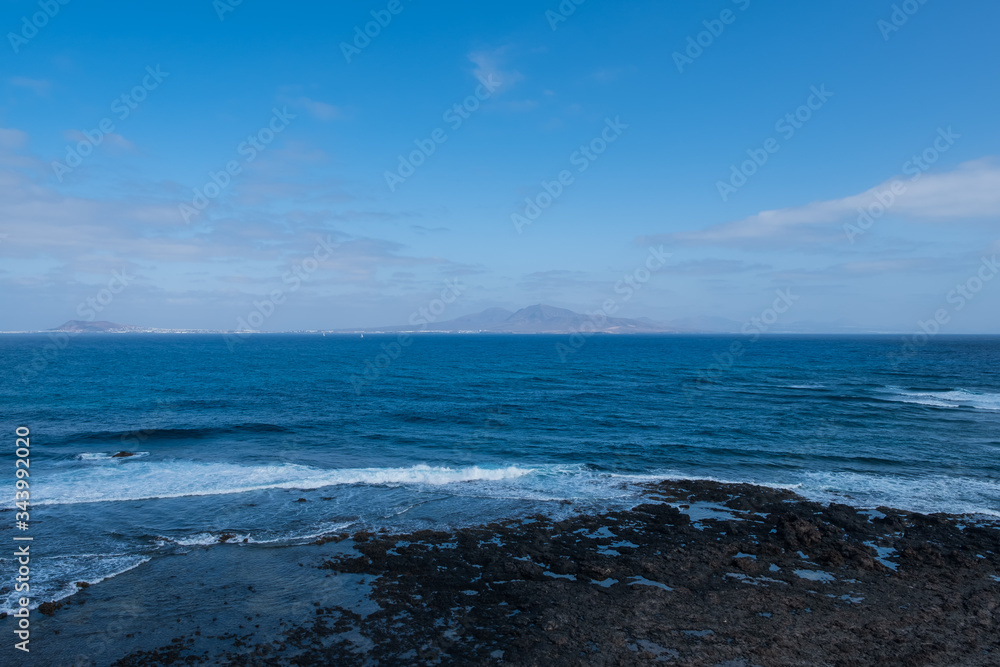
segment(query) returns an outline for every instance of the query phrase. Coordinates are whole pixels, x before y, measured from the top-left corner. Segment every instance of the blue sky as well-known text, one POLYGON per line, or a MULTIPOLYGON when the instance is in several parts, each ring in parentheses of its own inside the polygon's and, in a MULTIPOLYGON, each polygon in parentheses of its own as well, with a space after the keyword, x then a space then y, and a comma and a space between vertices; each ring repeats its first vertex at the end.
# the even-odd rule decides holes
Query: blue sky
POLYGON ((1000 127, 997 121, 1000 5, 979 1, 766 3, 756 0, 697 2, 586 2, 422 3, 418 0, 292 5, 273 2, 183 1, 161 5, 5 0, 0 9, 0 330, 45 329, 82 316, 98 298, 97 319, 150 326, 230 329, 254 310, 265 310, 264 331, 402 324, 456 280, 463 289, 442 320, 498 305, 512 309, 541 302, 587 312, 614 298, 620 315, 665 320, 709 315, 743 321, 763 312, 783 289, 799 297, 775 328, 831 330, 841 327, 907 332, 945 308, 948 333, 999 332, 1000 280, 993 281, 992 259, 1000 250, 1000 127), (672 258, 627 298, 614 286, 642 266, 652 245, 672 258), (411 174, 399 164, 424 145, 411 174), (875 212, 859 227, 859 209, 875 212))

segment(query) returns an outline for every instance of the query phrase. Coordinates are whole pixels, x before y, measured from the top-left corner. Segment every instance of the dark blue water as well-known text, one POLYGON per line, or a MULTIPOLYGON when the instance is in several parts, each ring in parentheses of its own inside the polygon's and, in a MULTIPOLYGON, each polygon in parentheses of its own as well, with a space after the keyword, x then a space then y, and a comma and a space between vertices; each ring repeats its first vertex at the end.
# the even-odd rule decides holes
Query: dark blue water
MULTIPOLYGON (((70 591, 74 581, 96 582, 161 555, 226 539, 250 545, 298 543, 327 533, 371 527, 397 530, 453 526, 540 511, 558 514, 630 505, 637 498, 636 483, 670 476, 788 485, 807 497, 861 505, 1000 516, 1000 337, 937 338, 903 357, 898 338, 776 338, 745 343, 741 357, 725 356, 734 337, 595 336, 561 362, 558 336, 420 336, 394 360, 380 354, 396 337, 252 336, 230 350, 220 336, 79 335, 42 357, 48 337, 0 336, 4 373, 0 396, 5 461, 11 462, 16 425, 32 429, 32 534, 36 541, 32 591, 39 600, 70 591), (122 449, 138 455, 112 459, 122 449)), ((13 533, 13 509, 3 509, 0 527, 7 540, 13 533)), ((0 484, 14 485, 12 462, 0 484)))

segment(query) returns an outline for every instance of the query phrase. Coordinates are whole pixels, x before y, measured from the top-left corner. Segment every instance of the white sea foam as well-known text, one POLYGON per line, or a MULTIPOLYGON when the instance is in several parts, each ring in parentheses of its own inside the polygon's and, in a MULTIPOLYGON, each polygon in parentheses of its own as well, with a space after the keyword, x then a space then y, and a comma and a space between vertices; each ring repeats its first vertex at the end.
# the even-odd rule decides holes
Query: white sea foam
POLYGON ((962 407, 993 411, 1000 411, 1000 394, 995 393, 971 391, 963 389, 937 392, 896 390, 890 400, 901 402, 941 408, 958 408, 962 407))
POLYGON ((223 535, 231 536, 225 542, 238 543, 243 543, 245 540, 250 541, 250 537, 249 533, 244 534, 232 533, 200 533, 175 540, 173 542, 182 546, 204 546, 218 544, 223 542, 223 535))
MULTIPOLYGON (((425 465, 391 468, 324 469, 291 463, 261 466, 187 460, 159 460, 146 458, 124 466, 113 460, 55 471, 38 480, 34 495, 37 505, 51 505, 220 495, 272 489, 308 490, 347 485, 378 485, 420 488, 431 487, 453 496, 504 501, 555 502, 567 500, 619 507, 641 497, 636 485, 664 480, 703 480, 731 484, 746 483, 791 490, 812 500, 842 502, 867 509, 881 505, 915 511, 1000 516, 1000 482, 952 475, 923 475, 918 478, 871 473, 839 472, 796 472, 781 480, 698 475, 666 469, 644 474, 617 474, 595 471, 583 465, 570 465, 433 467, 425 465)), ((218 533, 184 537, 186 545, 218 543, 218 533)), ((260 541, 261 535, 240 535, 231 541, 260 541)))
POLYGON ((355 524, 354 520, 346 522, 332 523, 323 523, 313 527, 311 530, 304 533, 289 533, 280 535, 276 537, 250 537, 248 541, 251 543, 262 544, 270 544, 313 540, 341 532, 355 524))
POLYGON ((467 482, 515 479, 530 474, 533 470, 514 466, 499 468, 483 468, 476 466, 456 468, 420 465, 404 468, 323 469, 296 464, 283 464, 256 466, 186 460, 143 460, 124 466, 111 464, 60 471, 45 477, 34 490, 34 504, 42 505, 135 500, 228 494, 267 489, 293 489, 306 490, 345 484, 395 485, 427 485, 438 486, 467 482))
POLYGON ((183 546, 209 546, 223 543, 230 544, 264 544, 293 543, 312 540, 340 532, 354 524, 353 521, 331 523, 327 522, 316 525, 305 531, 255 535, 256 534, 229 531, 203 532, 175 539, 167 538, 158 538, 157 543, 161 545, 172 544, 183 546), (226 540, 221 539, 228 535, 226 540))
POLYGON ((134 452, 130 454, 130 456, 117 457, 111 453, 89 452, 76 455, 75 459, 85 461, 104 461, 106 460, 121 461, 148 456, 150 452, 134 452))
POLYGON ((647 478, 653 481, 667 480, 676 481, 706 481, 732 485, 733 484, 751 484, 768 488, 798 491, 802 489, 803 485, 801 482, 797 483, 781 483, 748 479, 738 479, 700 475, 691 475, 673 471, 669 471, 658 475, 650 475, 634 476, 645 482, 647 478))
MULTIPOLYGON (((31 589, 32 609, 44 602, 59 600, 75 593, 78 589, 76 582, 84 582, 93 585, 129 571, 150 560, 150 556, 134 554, 67 554, 67 555, 40 557, 32 556, 31 589)), ((17 599, 24 593, 12 592, 0 602, 0 612, 10 613, 17 608, 17 599)))
POLYGON ((867 507, 884 506, 925 513, 973 514, 1000 517, 1000 482, 973 478, 939 475, 925 475, 918 478, 845 472, 817 472, 806 474, 806 480, 797 492, 811 499, 827 502, 835 501, 856 506, 867 507))
MULTIPOLYGON (((1000 518, 1000 481, 941 475, 928 475, 917 478, 871 473, 833 472, 812 472, 803 474, 798 482, 784 483, 755 479, 737 479, 699 475, 689 475, 667 470, 655 478, 660 480, 689 481, 709 481, 727 484, 747 483, 771 488, 790 490, 808 499, 825 503, 836 502, 863 508, 882 506, 925 513, 974 514, 1000 518)), ((636 481, 649 481, 647 475, 636 476, 636 481)))

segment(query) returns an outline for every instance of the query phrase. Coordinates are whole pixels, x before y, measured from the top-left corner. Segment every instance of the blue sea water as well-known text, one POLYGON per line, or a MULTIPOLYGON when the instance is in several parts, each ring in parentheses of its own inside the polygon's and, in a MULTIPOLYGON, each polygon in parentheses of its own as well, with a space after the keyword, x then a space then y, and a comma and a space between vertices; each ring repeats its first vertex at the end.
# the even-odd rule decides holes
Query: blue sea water
MULTIPOLYGON (((95 583, 162 556, 225 540, 251 546, 296 544, 341 531, 451 527, 542 512, 556 515, 629 506, 637 501, 639 483, 666 478, 705 478, 786 486, 809 498, 857 505, 1000 516, 1000 337, 938 337, 901 358, 901 341, 892 337, 768 337, 757 341, 725 336, 593 336, 567 356, 567 336, 422 335, 396 350, 396 336, 257 335, 229 348, 220 335, 79 335, 46 352, 47 335, 0 336, 3 466, 12 499, 15 426, 31 428, 32 594, 39 601, 69 594, 78 580, 95 583), (732 341, 744 342, 743 355, 727 357, 732 341), (112 458, 123 449, 136 456, 112 458)), ((13 501, 0 508, 0 540, 15 535, 13 501)), ((8 608, 14 596, 7 581, 0 582, 0 609, 8 608)))

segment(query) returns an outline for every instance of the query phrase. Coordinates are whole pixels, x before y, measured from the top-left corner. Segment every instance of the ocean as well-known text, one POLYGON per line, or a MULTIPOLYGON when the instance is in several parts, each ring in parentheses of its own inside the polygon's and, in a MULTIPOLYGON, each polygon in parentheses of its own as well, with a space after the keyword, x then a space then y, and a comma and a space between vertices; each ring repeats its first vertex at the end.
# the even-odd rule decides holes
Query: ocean
MULTIPOLYGON (((228 343, 221 335, 82 335, 53 346, 46 335, 0 335, 2 427, 8 484, 13 497, 16 426, 31 429, 32 595, 38 602, 71 594, 81 580, 93 584, 167 556, 226 542, 251 550, 297 545, 339 532, 449 528, 541 513, 557 516, 632 506, 639 501, 638 483, 667 478, 701 478, 787 487, 810 499, 873 508, 884 505, 913 511, 1000 515, 1000 337, 938 337, 904 349, 899 337, 739 336, 569 336, 419 335, 401 344, 398 335, 256 335, 228 343)), ((16 534, 13 502, 1 509, 4 540, 16 534)), ((17 596, 5 581, 0 608, 10 610, 17 596)))

